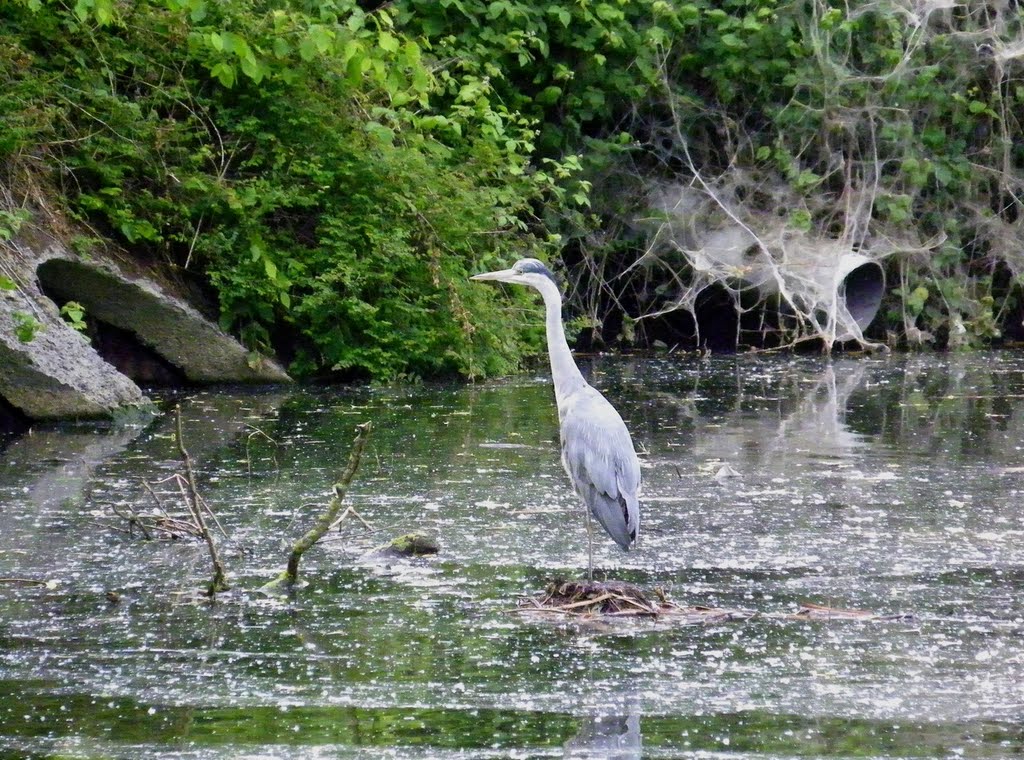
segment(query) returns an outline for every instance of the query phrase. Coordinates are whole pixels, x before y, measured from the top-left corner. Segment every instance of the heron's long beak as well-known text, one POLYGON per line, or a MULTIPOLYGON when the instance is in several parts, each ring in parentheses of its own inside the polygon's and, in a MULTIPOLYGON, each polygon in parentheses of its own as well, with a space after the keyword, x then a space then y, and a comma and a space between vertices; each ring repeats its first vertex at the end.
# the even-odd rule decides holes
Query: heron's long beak
POLYGON ((478 274, 470 277, 471 280, 480 281, 504 281, 508 282, 515 281, 520 275, 512 269, 507 269, 486 273, 478 274))

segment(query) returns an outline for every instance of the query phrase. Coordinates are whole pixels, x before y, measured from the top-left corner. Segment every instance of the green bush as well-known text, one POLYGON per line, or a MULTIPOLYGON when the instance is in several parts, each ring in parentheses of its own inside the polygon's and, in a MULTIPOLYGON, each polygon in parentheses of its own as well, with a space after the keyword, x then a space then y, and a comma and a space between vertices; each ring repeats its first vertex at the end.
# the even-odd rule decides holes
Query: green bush
POLYGON ((18 44, 8 47, 3 69, 16 94, 12 118, 21 125, 17 138, 4 146, 8 161, 29 152, 50 162, 72 212, 139 255, 157 256, 174 266, 202 272, 220 300, 222 326, 238 333, 254 349, 281 353, 298 373, 384 378, 457 374, 473 376, 507 372, 538 345, 536 332, 506 318, 519 298, 469 284, 468 275, 543 248, 526 229, 532 207, 549 189, 526 172, 529 148, 482 128, 490 118, 486 108, 446 116, 431 112, 427 96, 434 82, 415 42, 394 34, 386 10, 369 17, 353 2, 283 3, 269 9, 263 3, 170 0, 119 6, 102 3, 9 5, 0 12, 0 22, 18 44), (48 122, 28 118, 40 108, 54 114, 48 122))

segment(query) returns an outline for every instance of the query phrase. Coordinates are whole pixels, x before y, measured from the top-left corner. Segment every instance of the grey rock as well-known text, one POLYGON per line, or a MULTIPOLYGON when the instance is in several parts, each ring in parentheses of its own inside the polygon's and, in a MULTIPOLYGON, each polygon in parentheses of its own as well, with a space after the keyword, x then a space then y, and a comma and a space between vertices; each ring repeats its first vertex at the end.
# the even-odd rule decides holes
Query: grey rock
POLYGON ((104 360, 85 338, 64 322, 55 303, 44 292, 43 287, 61 298, 81 303, 89 316, 132 333, 142 343, 181 370, 187 380, 197 383, 238 382, 273 383, 291 382, 285 371, 273 360, 256 356, 158 280, 160 272, 129 271, 132 263, 115 261, 111 255, 77 256, 54 239, 41 236, 36 229, 32 240, 16 239, 0 245, 0 273, 17 283, 17 290, 0 291, 0 396, 33 420, 112 418, 149 402, 136 384, 104 360))

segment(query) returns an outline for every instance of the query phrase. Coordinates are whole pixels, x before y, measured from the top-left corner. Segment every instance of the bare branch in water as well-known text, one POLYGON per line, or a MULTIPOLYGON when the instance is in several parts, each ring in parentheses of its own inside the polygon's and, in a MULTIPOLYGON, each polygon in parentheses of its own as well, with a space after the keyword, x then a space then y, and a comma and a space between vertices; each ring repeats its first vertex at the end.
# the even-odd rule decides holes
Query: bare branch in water
POLYGON ((177 447, 185 468, 185 480, 187 484, 186 502, 209 550, 214 570, 213 576, 207 592, 212 598, 216 593, 230 589, 226 580, 226 574, 217 549, 216 544, 203 516, 203 503, 197 488, 192 460, 183 442, 180 406, 175 408, 175 426, 177 447))
POLYGON ((357 471, 365 444, 372 428, 372 423, 367 422, 356 426, 357 433, 353 443, 348 462, 340 478, 333 486, 334 495, 328 504, 326 510, 318 519, 311 529, 295 542, 289 557, 286 570, 276 579, 266 585, 264 589, 273 588, 282 584, 293 586, 297 581, 299 563, 303 554, 316 543, 351 510, 347 509, 344 514, 339 515, 342 511, 342 503, 349 486, 357 471))

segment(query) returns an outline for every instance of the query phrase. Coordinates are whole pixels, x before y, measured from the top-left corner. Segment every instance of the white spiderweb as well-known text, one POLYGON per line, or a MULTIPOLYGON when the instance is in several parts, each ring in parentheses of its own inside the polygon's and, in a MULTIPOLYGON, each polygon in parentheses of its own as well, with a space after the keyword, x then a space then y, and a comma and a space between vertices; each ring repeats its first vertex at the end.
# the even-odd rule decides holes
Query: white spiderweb
POLYGON ((643 265, 671 269, 677 289, 669 301, 640 318, 649 318, 682 309, 696 315, 697 301, 705 289, 714 284, 730 294, 737 310, 763 309, 767 301, 774 298, 788 318, 790 340, 822 339, 829 347, 837 341, 855 340, 864 343, 863 330, 873 317, 881 297, 882 270, 878 262, 895 249, 892 245, 882 244, 876 249, 841 238, 823 238, 801 228, 785 210, 796 207, 785 186, 759 187, 757 198, 741 190, 745 185, 742 173, 734 170, 729 179, 712 186, 702 183, 658 185, 649 196, 653 215, 643 221, 650 238, 643 265), (846 293, 854 272, 858 294, 846 293))

